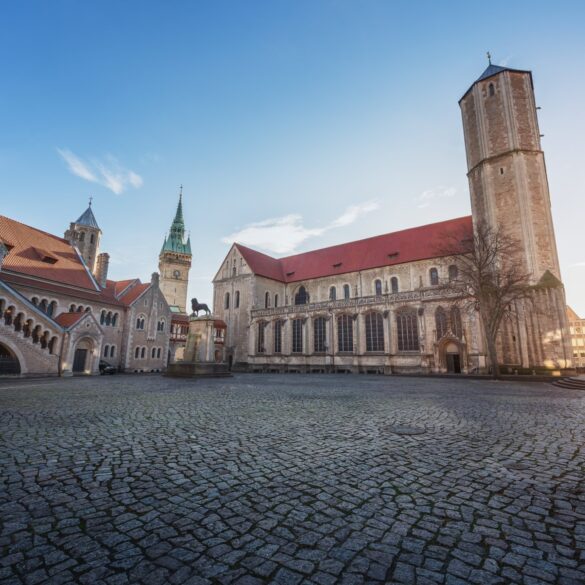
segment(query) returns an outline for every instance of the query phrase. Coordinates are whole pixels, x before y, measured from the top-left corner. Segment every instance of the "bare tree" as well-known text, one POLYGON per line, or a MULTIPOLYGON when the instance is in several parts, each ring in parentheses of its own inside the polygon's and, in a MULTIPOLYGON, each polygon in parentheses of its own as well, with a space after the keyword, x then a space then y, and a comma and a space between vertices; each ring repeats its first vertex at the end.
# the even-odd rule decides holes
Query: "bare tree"
POLYGON ((531 300, 532 292, 530 277, 522 260, 523 250, 519 241, 497 229, 480 223, 475 229, 473 235, 461 232, 446 235, 440 251, 443 256, 449 257, 451 263, 458 269, 450 271, 449 282, 443 285, 455 302, 464 305, 469 310, 478 310, 484 333, 492 375, 496 379, 500 374, 500 366, 497 343, 497 338, 503 321, 514 316, 518 301, 531 300))

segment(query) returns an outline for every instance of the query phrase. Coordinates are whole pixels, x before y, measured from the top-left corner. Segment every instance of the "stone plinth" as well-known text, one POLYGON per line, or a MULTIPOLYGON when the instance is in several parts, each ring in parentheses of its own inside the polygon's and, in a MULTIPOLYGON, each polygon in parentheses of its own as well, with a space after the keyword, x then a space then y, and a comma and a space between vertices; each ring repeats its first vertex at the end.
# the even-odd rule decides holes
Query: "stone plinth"
POLYGON ((199 317, 192 315, 190 318, 189 327, 183 360, 169 365, 165 375, 171 377, 197 378, 202 377, 231 377, 228 366, 225 362, 215 362, 215 319, 211 314, 199 317))

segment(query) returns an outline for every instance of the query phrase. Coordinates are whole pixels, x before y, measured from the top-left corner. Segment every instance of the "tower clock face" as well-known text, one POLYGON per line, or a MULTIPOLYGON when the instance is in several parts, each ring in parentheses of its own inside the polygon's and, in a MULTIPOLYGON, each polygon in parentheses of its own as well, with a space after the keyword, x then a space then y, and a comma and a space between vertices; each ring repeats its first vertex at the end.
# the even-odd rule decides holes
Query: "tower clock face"
POLYGON ((174 270, 173 275, 174 278, 176 279, 180 278, 181 274, 179 270, 174 270))

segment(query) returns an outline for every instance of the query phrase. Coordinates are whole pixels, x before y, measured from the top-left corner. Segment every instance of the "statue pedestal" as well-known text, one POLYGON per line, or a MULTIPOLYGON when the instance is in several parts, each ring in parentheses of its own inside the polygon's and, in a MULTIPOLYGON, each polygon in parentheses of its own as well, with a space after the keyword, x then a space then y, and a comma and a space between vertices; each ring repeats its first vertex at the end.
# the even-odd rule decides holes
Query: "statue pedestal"
POLYGON ((195 378, 210 377, 231 377, 228 366, 225 362, 216 360, 215 319, 211 314, 199 317, 191 315, 189 323, 189 327, 183 360, 168 365, 165 375, 169 377, 195 378))

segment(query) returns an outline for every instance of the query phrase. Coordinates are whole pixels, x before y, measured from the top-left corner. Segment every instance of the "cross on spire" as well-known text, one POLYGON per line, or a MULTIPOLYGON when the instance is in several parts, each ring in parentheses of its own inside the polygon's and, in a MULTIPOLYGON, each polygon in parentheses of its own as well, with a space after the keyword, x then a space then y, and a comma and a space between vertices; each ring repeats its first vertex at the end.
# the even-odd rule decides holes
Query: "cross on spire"
POLYGON ((91 207, 93 199, 93 196, 90 195, 89 200, 89 206, 91 207))
POLYGON ((488 50, 486 54, 488 59, 489 65, 491 65, 492 64, 491 59, 491 54, 488 50))

